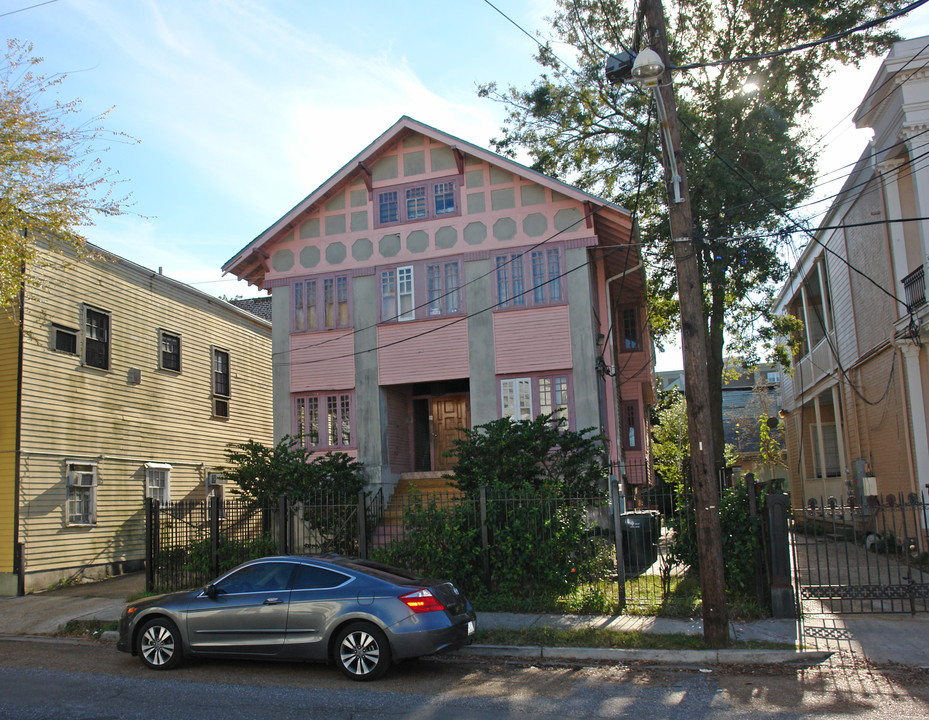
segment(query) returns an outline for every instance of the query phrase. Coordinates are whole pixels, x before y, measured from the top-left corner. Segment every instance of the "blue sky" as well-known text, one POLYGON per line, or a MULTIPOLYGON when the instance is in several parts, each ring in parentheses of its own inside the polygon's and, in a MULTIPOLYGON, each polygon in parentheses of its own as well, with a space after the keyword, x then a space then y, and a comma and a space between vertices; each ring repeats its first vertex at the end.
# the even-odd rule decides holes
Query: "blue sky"
MULTIPOLYGON (((483 146, 503 121, 503 108, 476 95, 476 84, 491 81, 525 87, 538 73, 532 41, 482 0, 395 3, 384 0, 267 0, 61 0, 4 16, 43 0, 0 0, 0 24, 4 37, 32 41, 47 73, 68 72, 60 94, 64 99, 80 98, 87 113, 99 113, 115 105, 106 122, 108 129, 122 131, 141 141, 137 144, 114 144, 105 159, 127 181, 123 188, 132 194, 132 214, 100 222, 85 233, 94 244, 210 293, 252 296, 257 290, 221 277, 220 266, 404 114, 483 146)), ((828 130, 858 105, 880 61, 873 59, 857 70, 838 74, 813 122, 828 130)), ((494 0, 494 4, 531 32, 547 29, 553 0, 494 0)), ((868 134, 851 132, 846 119, 844 130, 834 131, 834 152, 822 157, 825 171, 845 164, 860 153, 868 134)), ((929 5, 897 26, 907 39, 929 33, 929 5)), ((681 365, 673 350, 659 361, 659 369, 681 365)))

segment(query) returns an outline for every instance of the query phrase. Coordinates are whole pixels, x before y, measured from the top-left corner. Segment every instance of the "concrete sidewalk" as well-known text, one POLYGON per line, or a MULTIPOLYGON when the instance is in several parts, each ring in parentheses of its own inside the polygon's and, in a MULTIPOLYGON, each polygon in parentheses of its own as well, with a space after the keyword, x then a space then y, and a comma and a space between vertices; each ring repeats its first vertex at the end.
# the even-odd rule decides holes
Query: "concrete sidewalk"
MULTIPOLYGON (((849 651, 878 663, 896 663, 917 667, 929 667, 929 615, 832 617, 833 629, 827 638, 804 639, 802 652, 784 650, 662 651, 574 648, 500 648, 473 646, 462 652, 473 654, 557 658, 579 661, 586 659, 625 661, 670 662, 685 664, 727 663, 820 662, 834 651, 849 651)), ((73 586, 17 598, 0 598, 0 635, 32 635, 53 633, 71 620, 116 621, 129 597, 140 593, 144 588, 144 573, 136 573, 99 582, 73 586)), ((677 633, 702 635, 702 622, 698 619, 679 619, 632 616, 592 616, 541 614, 479 613, 478 627, 484 629, 548 627, 565 629, 594 628, 645 632, 661 634, 677 633)), ((768 620, 730 623, 733 639, 780 642, 800 648, 802 627, 795 620, 768 620)))

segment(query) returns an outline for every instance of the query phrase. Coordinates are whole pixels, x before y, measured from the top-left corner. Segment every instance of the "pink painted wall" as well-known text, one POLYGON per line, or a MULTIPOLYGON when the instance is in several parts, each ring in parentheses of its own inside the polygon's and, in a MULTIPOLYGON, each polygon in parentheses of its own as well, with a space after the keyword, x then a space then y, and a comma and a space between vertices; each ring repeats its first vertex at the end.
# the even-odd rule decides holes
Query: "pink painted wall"
POLYGON ((291 349, 290 356, 291 361, 290 388, 291 392, 299 392, 321 390, 341 390, 354 388, 354 342, 352 330, 339 330, 339 331, 296 334, 290 336, 291 349))
POLYGON ((495 372, 500 375, 568 368, 572 368, 571 342, 568 309, 566 305, 515 311, 499 312, 494 314, 495 372))
POLYGON ((379 385, 388 385, 434 381, 470 377, 469 362, 467 321, 463 319, 450 325, 450 317, 436 320, 382 325, 377 328, 379 385))

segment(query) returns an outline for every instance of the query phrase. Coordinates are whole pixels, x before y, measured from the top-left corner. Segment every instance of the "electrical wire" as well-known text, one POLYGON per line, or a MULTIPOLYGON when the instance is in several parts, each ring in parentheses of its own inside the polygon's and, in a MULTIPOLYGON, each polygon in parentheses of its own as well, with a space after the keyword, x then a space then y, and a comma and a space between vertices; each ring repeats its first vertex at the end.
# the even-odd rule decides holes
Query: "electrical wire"
POLYGON ((712 67, 719 67, 737 63, 756 62, 810 49, 823 44, 830 43, 890 21, 902 16, 926 4, 929 0, 917 0, 909 5, 889 15, 874 19, 855 27, 813 41, 788 48, 761 54, 700 63, 695 63, 679 66, 670 66, 670 70, 688 70, 712 67))

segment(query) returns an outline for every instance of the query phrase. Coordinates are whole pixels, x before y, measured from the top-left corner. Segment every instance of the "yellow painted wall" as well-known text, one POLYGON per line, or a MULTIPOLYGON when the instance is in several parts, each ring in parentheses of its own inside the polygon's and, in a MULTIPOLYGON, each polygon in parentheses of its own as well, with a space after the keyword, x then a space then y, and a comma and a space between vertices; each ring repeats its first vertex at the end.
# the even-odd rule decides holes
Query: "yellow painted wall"
POLYGON ((18 328, 0 310, 0 573, 10 573, 13 569, 13 557, 15 538, 14 526, 15 514, 15 450, 18 353, 18 328))
POLYGON ((220 301, 126 261, 115 259, 39 269, 42 281, 27 300, 23 382, 20 541, 25 543, 27 586, 44 586, 53 572, 73 577, 89 567, 144 557, 144 462, 171 463, 171 499, 205 498, 204 473, 223 462, 226 444, 252 439, 268 444, 272 443, 272 410, 270 324, 220 301), (82 302, 111 314, 111 368, 107 371, 82 366, 80 357, 52 350, 51 322, 80 330, 82 302), (68 527, 66 520, 66 460, 98 460, 97 521, 94 527, 68 527), (230 352, 231 384, 230 417, 226 420, 212 418, 211 346, 220 347, 230 352), (177 373, 158 369, 158 329, 181 335, 181 371, 177 373), (133 367, 141 371, 141 383, 131 384, 128 373, 133 367))

